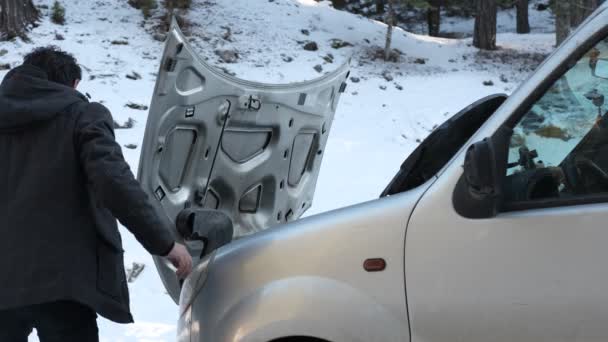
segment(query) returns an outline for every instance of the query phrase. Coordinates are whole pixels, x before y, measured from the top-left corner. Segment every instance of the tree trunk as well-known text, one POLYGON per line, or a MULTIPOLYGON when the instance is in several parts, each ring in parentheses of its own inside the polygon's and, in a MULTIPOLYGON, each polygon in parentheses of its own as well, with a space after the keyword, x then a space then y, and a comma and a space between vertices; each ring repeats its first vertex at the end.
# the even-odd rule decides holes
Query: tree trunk
POLYGON ((385 10, 385 0, 376 0, 376 13, 379 14, 384 14, 385 10))
POLYGON ((600 1, 598 0, 584 0, 584 4, 585 8, 584 7, 583 13, 584 19, 585 19, 593 13, 599 6, 600 1))
POLYGON ((19 37, 27 41, 27 37, 26 33, 30 27, 36 23, 39 18, 39 12, 32 2, 32 0, 0 0, 0 40, 8 40, 19 37))
POLYGON ((392 35, 394 22, 395 22, 395 14, 393 4, 395 0, 388 0, 388 11, 386 19, 387 29, 385 48, 385 61, 389 61, 391 56, 392 35))
POLYGON ((578 27, 585 19, 596 10, 600 2, 597 0, 569 0, 570 4, 570 25, 571 29, 578 27))
POLYGON ((440 30, 441 12, 442 0, 429 0, 429 8, 427 12, 428 31, 430 36, 434 36, 435 37, 439 36, 440 30))
POLYGON ((521 34, 525 34, 530 33, 529 16, 528 9, 529 11, 529 0, 517 0, 517 33, 521 34))
POLYGON ((572 16, 571 25, 572 28, 578 27, 583 21, 596 10, 600 2, 597 0, 572 0, 571 9, 572 16))
POLYGON ((474 36, 473 43, 475 47, 486 50, 496 50, 496 35, 497 13, 497 9, 496 0, 476 0, 476 8, 477 10, 474 31, 474 36))
POLYGON ((346 5, 346 0, 332 0, 333 7, 337 9, 343 9, 346 5))
POLYGON ((570 27, 573 28, 578 26, 584 19, 584 15, 585 11, 584 6, 584 1, 582 0, 569 0, 570 4, 570 27))
POLYGON ((556 42, 558 46, 567 38, 570 33, 570 21, 571 23, 570 14, 570 1, 555 1, 555 15, 556 19, 555 23, 556 27, 556 42))

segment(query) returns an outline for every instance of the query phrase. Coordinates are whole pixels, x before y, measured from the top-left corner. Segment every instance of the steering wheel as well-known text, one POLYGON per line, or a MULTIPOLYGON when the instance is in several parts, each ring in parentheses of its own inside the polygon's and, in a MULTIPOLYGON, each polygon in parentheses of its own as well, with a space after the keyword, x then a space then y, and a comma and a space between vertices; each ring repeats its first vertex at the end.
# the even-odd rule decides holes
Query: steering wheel
POLYGON ((596 183, 598 183, 608 187, 608 173, 590 159, 582 156, 576 156, 572 155, 572 156, 567 157, 562 166, 564 172, 566 187, 575 194, 580 194, 589 193, 587 188, 588 180, 592 180, 596 183))
POLYGON ((569 155, 563 162, 561 165, 564 175, 564 181, 566 188, 571 192, 575 194, 583 193, 585 191, 582 188, 580 180, 580 172, 576 164, 574 155, 569 155))
POLYGON ((585 157, 579 157, 577 161, 577 165, 582 174, 587 174, 592 175, 595 180, 604 185, 608 185, 608 173, 600 167, 593 161, 585 157))

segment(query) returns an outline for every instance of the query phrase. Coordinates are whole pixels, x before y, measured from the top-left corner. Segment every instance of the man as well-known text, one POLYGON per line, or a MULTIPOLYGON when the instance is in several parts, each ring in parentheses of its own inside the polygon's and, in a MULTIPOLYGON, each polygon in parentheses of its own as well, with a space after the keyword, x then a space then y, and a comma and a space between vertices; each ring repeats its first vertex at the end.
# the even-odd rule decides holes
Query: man
POLYGON ((24 63, 7 74, 0 86, 0 215, 0 342, 25 342, 34 327, 42 342, 98 341, 96 313, 119 323, 133 322, 129 307, 129 298, 124 269, 121 239, 115 217, 123 224, 151 254, 167 257, 177 269, 177 275, 182 278, 191 272, 192 261, 184 246, 175 243, 168 220, 153 209, 152 203, 134 178, 114 137, 113 120, 109 111, 100 103, 91 103, 75 89, 82 77, 81 70, 74 57, 54 47, 37 48, 24 58, 24 63))

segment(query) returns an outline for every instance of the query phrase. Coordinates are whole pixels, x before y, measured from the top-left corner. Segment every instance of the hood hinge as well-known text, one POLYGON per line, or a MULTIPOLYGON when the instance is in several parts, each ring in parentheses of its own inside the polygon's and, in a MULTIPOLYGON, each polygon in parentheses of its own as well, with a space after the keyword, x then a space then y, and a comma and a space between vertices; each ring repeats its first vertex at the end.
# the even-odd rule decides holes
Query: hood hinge
POLYGON ((259 96, 255 95, 244 95, 239 98, 239 108, 244 110, 253 111, 259 111, 261 108, 262 104, 260 99, 259 96))

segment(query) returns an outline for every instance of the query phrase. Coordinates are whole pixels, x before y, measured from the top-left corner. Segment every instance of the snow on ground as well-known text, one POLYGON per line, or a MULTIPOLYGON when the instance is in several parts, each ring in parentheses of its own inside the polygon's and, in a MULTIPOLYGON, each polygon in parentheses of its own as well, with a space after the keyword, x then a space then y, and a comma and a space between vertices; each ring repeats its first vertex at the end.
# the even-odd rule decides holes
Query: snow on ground
MULTIPOLYGON (((383 46, 386 27, 381 23, 331 9, 326 3, 307 0, 250 1, 194 0, 194 6, 187 18, 193 23, 191 43, 208 62, 246 79, 278 83, 307 80, 321 76, 313 67, 320 64, 325 72, 329 72, 352 56, 352 78, 339 106, 326 151, 314 203, 309 215, 376 198, 411 151, 441 122, 475 100, 489 94, 512 91, 532 68, 520 68, 521 60, 505 65, 493 57, 478 56, 469 39, 455 40, 432 38, 395 30, 394 46, 403 53, 398 63, 386 63, 372 58, 377 48, 383 46), (215 53, 219 50, 237 50, 239 58, 235 64, 221 63, 215 53), (331 47, 332 39, 339 39, 353 45, 339 49, 331 47), (317 42, 319 51, 305 51, 302 46, 309 41, 317 42), (494 86, 483 86, 483 81, 492 81, 494 86)), ((80 89, 110 108, 118 124, 132 118, 136 121, 133 129, 117 130, 117 139, 123 145, 136 144, 134 149, 124 148, 125 156, 136 173, 147 113, 125 107, 128 102, 149 105, 163 44, 153 40, 140 12, 128 6, 124 0, 98 1, 64 1, 68 24, 64 27, 50 23, 47 8, 41 25, 30 34, 31 41, 0 42, 0 48, 8 51, 0 60, 16 67, 25 53, 37 46, 53 44, 75 54, 86 71, 80 89), (142 80, 130 80, 125 77, 134 71, 141 75, 142 80), (66 39, 57 41, 56 34, 60 34, 66 39)), ((127 231, 123 229, 127 268, 135 261, 147 265, 142 275, 130 285, 133 311, 137 324, 122 326, 100 319, 101 340, 110 342, 131 341, 173 341, 178 309, 166 293, 157 275, 151 258, 127 231)), ((502 52, 516 59, 519 53, 547 54, 552 48, 553 34, 538 33, 522 36, 508 33, 499 35, 497 44, 505 46, 502 52)), ((52 0, 35 0, 38 5, 52 5, 52 0)))
MULTIPOLYGON (((348 13, 331 9, 327 1, 319 2, 312 0, 271 1, 254 7, 249 1, 238 0, 229 2, 211 1, 196 2, 188 17, 194 27, 192 42, 204 59, 212 63, 220 63, 221 59, 216 54, 216 50, 233 50, 239 53, 239 62, 234 64, 222 64, 224 68, 240 77, 262 82, 283 83, 314 78, 320 75, 312 70, 317 65, 321 65, 325 74, 354 56, 353 69, 367 74, 387 71, 398 76, 433 73, 460 68, 475 68, 469 63, 452 64, 451 60, 457 60, 464 55, 473 54, 477 51, 471 48, 471 39, 457 40, 436 38, 412 34, 401 30, 396 30, 393 39, 393 46, 403 52, 402 62, 396 64, 370 63, 369 55, 385 44, 386 27, 382 23, 348 13), (331 44, 336 38, 355 46, 338 49, 331 48, 331 44), (305 42, 317 42, 318 52, 303 51, 302 47, 305 42), (424 65, 414 63, 418 58, 426 59, 424 65), (329 53, 333 62, 328 62, 324 59, 329 53)), ((554 34, 534 32, 530 35, 518 35, 506 31, 497 38, 500 48, 530 52, 546 53, 554 48, 554 34)), ((500 12, 500 18, 507 16, 510 11, 500 12)), ((503 18, 505 25, 509 21, 503 18)), ((457 22, 464 22, 461 17, 457 22)), ((473 26, 467 29, 472 32, 473 26)))

